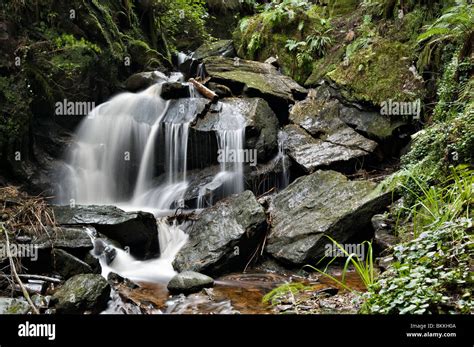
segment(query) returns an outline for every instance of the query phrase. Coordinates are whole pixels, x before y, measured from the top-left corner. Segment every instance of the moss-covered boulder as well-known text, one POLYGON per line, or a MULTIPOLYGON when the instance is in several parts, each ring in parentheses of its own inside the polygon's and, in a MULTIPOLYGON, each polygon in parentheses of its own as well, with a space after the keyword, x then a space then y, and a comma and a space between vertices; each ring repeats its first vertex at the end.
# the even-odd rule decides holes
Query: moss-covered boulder
POLYGON ((97 314, 104 310, 107 306, 110 294, 110 286, 106 280, 101 275, 91 274, 81 274, 70 278, 64 284, 53 296, 53 301, 57 314, 75 314, 90 313, 97 314))
POLYGON ((219 40, 214 42, 207 42, 202 45, 194 52, 193 57, 194 59, 201 60, 208 57, 213 56, 231 57, 229 58, 236 57, 236 53, 233 42, 232 40, 219 40))
POLYGON ((244 94, 251 97, 260 97, 266 100, 280 119, 284 121, 288 114, 288 106, 295 103, 296 100, 302 100, 307 94, 307 90, 301 86, 289 77, 282 74, 272 65, 258 62, 240 59, 234 59, 219 57, 210 57, 204 60, 206 71, 210 77, 211 81, 228 86, 232 91, 234 95, 239 95, 244 94))
POLYGON ((409 45, 394 41, 380 38, 367 47, 357 51, 347 60, 339 64, 334 71, 329 72, 326 76, 341 88, 343 96, 349 100, 366 102, 377 106, 390 99, 404 102, 416 100, 424 96, 423 82, 413 69, 413 52, 409 45))
POLYGON ((314 264, 318 258, 325 256, 325 245, 332 242, 323 235, 327 235, 342 244, 358 236, 363 238, 370 226, 371 217, 385 208, 391 201, 391 194, 381 193, 376 190, 376 184, 368 181, 350 181, 342 174, 332 171, 318 171, 310 175, 299 178, 274 198, 271 209, 271 231, 267 239, 265 250, 273 257, 285 263, 297 265, 314 264))

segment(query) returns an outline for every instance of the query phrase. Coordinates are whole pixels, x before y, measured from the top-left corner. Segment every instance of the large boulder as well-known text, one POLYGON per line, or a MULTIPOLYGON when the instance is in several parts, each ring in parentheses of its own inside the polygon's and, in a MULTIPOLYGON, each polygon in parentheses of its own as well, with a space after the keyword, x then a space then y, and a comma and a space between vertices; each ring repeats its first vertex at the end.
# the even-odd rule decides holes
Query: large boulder
MULTIPOLYGON (((257 162, 263 162, 275 155, 278 147, 278 119, 266 101, 260 98, 226 98, 210 109, 204 117, 198 118, 197 122, 192 126, 192 131, 199 133, 194 136, 207 137, 209 132, 212 132, 214 137, 216 131, 228 128, 233 129, 233 121, 239 114, 245 121, 245 149, 257 150, 257 162)), ((217 154, 217 149, 213 152, 217 154)))
POLYGON ((254 61, 245 60, 237 58, 209 57, 204 60, 206 71, 210 77, 211 81, 228 86, 232 91, 234 95, 239 95, 244 94, 251 97, 260 97, 266 100, 275 112, 281 121, 285 122, 288 115, 288 106, 295 103, 295 101, 304 99, 308 91, 289 77, 282 74, 272 65, 254 61))
POLYGON ((288 264, 298 265, 312 263, 325 254, 325 245, 332 243, 323 235, 328 235, 340 243, 356 238, 358 234, 370 231, 371 217, 385 208, 391 202, 391 194, 377 190, 375 183, 367 181, 350 181, 343 175, 334 171, 318 171, 308 176, 300 177, 284 190, 277 194, 273 200, 270 210, 272 224, 265 248, 267 252, 277 259, 288 264))
POLYGON ((187 294, 190 293, 197 292, 204 288, 212 287, 215 281, 210 277, 197 272, 189 271, 185 271, 174 276, 167 285, 167 289, 172 293, 183 293, 187 294))
POLYGON ((154 84, 161 82, 164 82, 168 80, 167 76, 160 72, 156 71, 146 72, 137 73, 132 75, 126 80, 125 85, 126 89, 131 92, 135 92, 146 89, 154 84))
POLYGON ((80 259, 69 253, 61 249, 53 249, 53 262, 52 266, 55 271, 56 272, 61 275, 62 278, 67 279, 71 277, 76 275, 89 273, 93 273, 93 270, 90 265, 80 259))
POLYGON ((110 286, 106 280, 101 275, 91 274, 83 274, 72 277, 64 283, 64 284, 53 296, 53 301, 57 313, 62 314, 75 314, 90 313, 97 314, 104 310, 107 306, 110 294, 110 286))
POLYGON ((159 254, 159 247, 156 221, 154 217, 151 213, 139 212, 126 212, 114 206, 81 206, 79 205, 75 207, 65 206, 54 206, 53 208, 57 223, 61 225, 72 226, 93 226, 100 233, 105 235, 113 240, 118 242, 122 247, 129 247, 131 254, 138 258, 150 258, 159 254))
POLYGON ((413 48, 408 44, 384 38, 375 37, 370 45, 365 45, 353 53, 325 76, 336 84, 341 90, 344 97, 348 100, 363 102, 376 106, 380 106, 382 102, 392 99, 398 101, 405 102, 423 98, 425 92, 422 78, 418 75, 412 62, 413 48))
POLYGON ((235 270, 242 270, 265 235, 267 226, 265 213, 263 208, 257 201, 252 192, 246 191, 238 195, 234 195, 219 202, 214 206, 203 211, 198 219, 190 229, 189 241, 178 253, 173 263, 173 267, 179 272, 188 271, 195 271, 210 275, 216 275, 235 270))
POLYGON ((93 246, 91 239, 87 231, 86 227, 78 226, 69 227, 63 226, 62 227, 52 228, 48 228, 48 234, 44 233, 35 236, 32 242, 39 249, 49 250, 54 248, 58 248, 70 250, 91 250, 93 246))
POLYGON ((220 40, 213 42, 207 42, 200 46, 193 54, 193 59, 200 60, 213 56, 229 57, 231 58, 236 56, 236 52, 232 40, 220 40))
POLYGON ((305 171, 310 173, 319 168, 330 167, 340 167, 351 163, 355 160, 366 156, 374 152, 377 147, 377 143, 364 137, 343 122, 340 118, 340 107, 339 102, 316 94, 315 95, 297 103, 292 107, 289 118, 291 123, 284 128, 287 138, 285 145, 288 155, 305 171))

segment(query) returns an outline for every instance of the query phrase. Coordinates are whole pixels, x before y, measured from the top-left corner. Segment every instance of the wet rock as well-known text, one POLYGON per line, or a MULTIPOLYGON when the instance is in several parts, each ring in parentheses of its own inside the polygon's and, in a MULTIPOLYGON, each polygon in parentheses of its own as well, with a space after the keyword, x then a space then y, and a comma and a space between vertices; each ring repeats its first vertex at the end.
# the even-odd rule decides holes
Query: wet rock
POLYGON ((234 95, 239 95, 244 94, 251 97, 261 97, 267 101, 279 118, 281 122, 286 122, 288 114, 288 106, 298 100, 303 100, 309 91, 302 87, 289 77, 282 74, 273 66, 269 64, 241 59, 237 58, 233 59, 220 57, 210 57, 204 60, 207 74, 211 77, 211 81, 228 86, 234 95))
POLYGON ((388 256, 376 258, 376 261, 375 261, 377 265, 382 271, 386 271, 395 261, 395 259, 393 255, 388 255, 388 256))
POLYGON ((40 249, 49 249, 56 248, 89 250, 93 248, 91 239, 86 230, 86 227, 69 227, 63 226, 55 229, 51 228, 48 228, 48 235, 44 233, 37 236, 31 241, 40 249))
POLYGON ((189 241, 178 253, 173 263, 173 267, 179 272, 188 271, 194 271, 212 275, 243 269, 259 243, 265 235, 266 227, 266 216, 262 206, 260 206, 251 191, 232 196, 219 202, 214 206, 205 210, 200 214, 199 218, 190 229, 189 241))
MULTIPOLYGON (((214 165, 204 169, 188 171, 187 177, 188 183, 188 188, 183 198, 186 207, 191 208, 195 208, 198 203, 198 199, 201 198, 201 206, 206 207, 211 206, 222 199, 227 196, 226 191, 226 175, 218 177, 221 169, 219 165, 214 165)), ((288 171, 291 164, 290 160, 282 160, 282 158, 276 156, 269 161, 262 163, 258 162, 256 166, 245 165, 244 169, 245 183, 245 188, 258 194, 266 193, 274 187, 284 187, 285 175, 288 171)))
POLYGON ((380 249, 382 251, 386 250, 391 248, 400 242, 398 238, 394 234, 393 225, 393 221, 389 220, 386 216, 381 214, 378 214, 373 216, 371 220, 372 226, 374 230, 374 239, 375 243, 380 249))
POLYGON ((321 167, 341 166, 348 165, 355 160, 372 154, 377 147, 377 143, 364 137, 347 125, 339 118, 340 112, 340 103, 336 100, 330 100, 328 96, 319 96, 317 92, 303 101, 298 102, 291 110, 289 118, 292 123, 283 128, 287 138, 285 145, 288 155, 305 171, 310 173, 321 167))
POLYGON ((166 82, 162 84, 161 97, 166 100, 173 99, 186 98, 190 97, 190 93, 189 86, 185 84, 178 82, 166 82))
POLYGON ((132 75, 126 80, 125 85, 126 89, 131 92, 135 92, 146 89, 156 83, 163 82, 168 80, 167 76, 162 73, 157 71, 151 72, 145 72, 137 73, 132 75))
POLYGON ((275 57, 268 57, 270 58, 266 59, 264 63, 269 64, 273 66, 278 69, 280 68, 280 65, 278 59, 275 57))
POLYGON ((67 280, 63 286, 54 294, 52 299, 56 309, 56 312, 60 314, 81 314, 87 312, 96 314, 99 313, 106 308, 110 293, 110 287, 106 280, 101 275, 93 274, 83 274, 81 275, 77 275, 67 280))
MULTIPOLYGON (((227 129, 233 129, 233 119, 237 114, 242 115, 245 120, 246 125, 245 136, 246 141, 245 146, 246 149, 256 150, 257 154, 257 161, 262 163, 275 155, 278 147, 278 119, 266 101, 260 98, 226 98, 217 105, 210 109, 205 116, 198 119, 196 123, 191 127, 193 131, 204 133, 212 132, 214 137, 216 131, 222 129, 223 125, 227 129), (222 123, 225 118, 225 124, 222 123)), ((238 129, 238 124, 236 124, 234 129, 238 129)), ((217 156, 217 148, 215 152, 217 156)))
POLYGON ((218 84, 213 82, 209 82, 206 86, 211 90, 215 92, 222 100, 222 98, 231 97, 232 95, 232 91, 228 87, 221 84, 218 84))
POLYGON ((113 206, 81 206, 79 205, 75 207, 65 206, 54 206, 53 208, 56 218, 57 223, 63 226, 93 226, 100 233, 116 241, 123 247, 129 247, 132 255, 138 258, 147 258, 155 256, 159 254, 159 248, 156 223, 154 216, 152 214, 143 212, 125 212, 113 206))
POLYGON ((236 56, 236 52, 232 40, 220 40, 215 42, 208 42, 199 47, 194 53, 193 58, 197 60, 201 60, 212 56, 229 57, 231 58, 236 56))
POLYGON ((62 278, 67 279, 75 275, 84 274, 93 272, 92 268, 88 264, 76 257, 72 255, 61 249, 53 249, 53 268, 62 278))
POLYGON ((4 298, 0 297, 0 315, 9 314, 25 314, 29 312, 30 307, 26 300, 18 298, 4 298))
POLYGON ((352 130, 347 128, 338 130, 324 140, 322 139, 313 137, 300 127, 292 124, 285 127, 283 131, 287 134, 288 139, 285 145, 288 156, 295 162, 305 171, 309 173, 314 172, 317 168, 332 167, 341 169, 344 167, 350 167, 354 160, 368 155, 378 146, 374 142, 364 139, 352 130))
POLYGON ((189 271, 184 271, 174 276, 170 281, 167 286, 168 290, 172 293, 184 293, 186 294, 191 293, 198 292, 204 288, 208 288, 213 286, 214 280, 210 277, 197 272, 189 271))
POLYGON ((307 176, 299 178, 275 196, 270 211, 272 223, 271 231, 267 239, 266 251, 278 260, 290 264, 304 264, 313 263, 318 258, 324 256, 325 245, 332 243, 323 235, 328 235, 340 243, 344 243, 370 229, 370 220, 372 216, 385 208, 391 202, 391 194, 378 191, 375 183, 366 181, 350 181, 342 174, 332 171, 320 171, 307 176))

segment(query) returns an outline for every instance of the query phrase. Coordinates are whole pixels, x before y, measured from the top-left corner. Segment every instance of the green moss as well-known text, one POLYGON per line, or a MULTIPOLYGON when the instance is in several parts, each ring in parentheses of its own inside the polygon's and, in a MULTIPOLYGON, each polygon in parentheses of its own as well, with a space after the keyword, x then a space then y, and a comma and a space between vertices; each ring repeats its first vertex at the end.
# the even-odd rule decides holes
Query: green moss
POLYGON ((345 50, 345 46, 341 45, 330 52, 325 56, 320 59, 316 60, 313 64, 312 71, 310 75, 304 84, 307 87, 312 87, 316 85, 325 77, 327 73, 337 68, 338 64, 342 61, 344 54, 345 50))
POLYGON ((349 14, 357 8, 360 2, 359 0, 323 0, 318 3, 326 5, 329 10, 331 16, 337 16, 349 14))
MULTIPOLYGON (((273 8, 251 17, 247 17, 242 19, 233 34, 234 43, 239 56, 245 59, 252 60, 264 61, 270 57, 278 57, 281 68, 284 73, 292 77, 298 82, 303 84, 312 72, 312 63, 310 58, 307 63, 297 62, 297 51, 290 52, 287 47, 287 43, 291 41, 302 42, 312 35, 317 36, 326 31, 329 25, 324 10, 319 6, 313 5, 303 10, 299 9, 294 10, 293 16, 289 16, 287 11, 280 11, 273 8)), ((318 59, 317 54, 313 54, 311 58, 318 59)))
POLYGON ((343 88, 343 93, 348 99, 369 102, 375 105, 379 105, 384 101, 391 99, 401 101, 411 101, 423 97, 424 93, 422 82, 416 78, 410 70, 412 52, 409 46, 401 43, 379 38, 373 44, 354 53, 348 64, 341 63, 336 69, 330 72, 327 76, 343 88))
POLYGON ((423 86, 421 81, 417 79, 409 69, 411 65, 411 57, 413 53, 408 45, 386 39, 378 38, 374 43, 353 53, 347 64, 340 63, 336 69, 327 74, 328 77, 343 88, 343 93, 348 99, 369 102, 375 105, 378 105, 385 101, 390 99, 402 101, 410 101, 423 97, 423 86))
POLYGON ((402 169, 393 174, 384 180, 380 185, 380 189, 384 191, 396 191, 404 196, 404 204, 408 207, 414 205, 416 198, 416 194, 421 193, 419 188, 409 177, 415 177, 428 185, 435 185, 446 180, 450 173, 450 166, 456 166, 465 164, 473 166, 474 162, 474 104, 472 103, 465 108, 464 112, 454 119, 448 122, 436 123, 430 126, 415 135, 410 151, 402 157, 401 162, 402 169))
MULTIPOLYGON (((0 114, 0 149, 5 149, 10 150, 9 147, 13 145, 15 141, 23 137, 28 130, 29 122, 31 118, 30 105, 32 100, 32 96, 24 74, 18 74, 20 75, 5 77, 0 75, 0 103, 2 106, 2 110, 0 114)), ((0 156, 3 154, 0 151, 0 156)))

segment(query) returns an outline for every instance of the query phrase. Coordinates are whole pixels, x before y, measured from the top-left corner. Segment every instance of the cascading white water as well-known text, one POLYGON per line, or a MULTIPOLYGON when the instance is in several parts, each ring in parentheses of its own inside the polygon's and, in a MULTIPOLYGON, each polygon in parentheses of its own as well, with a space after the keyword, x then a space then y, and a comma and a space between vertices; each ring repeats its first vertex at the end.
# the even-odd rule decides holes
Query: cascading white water
POLYGON ((72 199, 76 204, 107 204, 125 201, 129 198, 137 173, 130 163, 140 162, 152 130, 151 124, 156 123, 166 112, 168 103, 160 97, 161 85, 157 84, 138 94, 124 93, 97 107, 82 122, 77 133, 77 143, 69 150, 66 161, 67 167, 61 187, 60 203, 70 203, 72 199))
POLYGON ((225 176, 225 174, 230 174, 229 178, 224 182, 224 190, 226 195, 236 193, 242 192, 244 188, 243 185, 243 146, 245 133, 243 132, 246 130, 242 127, 241 129, 233 130, 217 130, 218 144, 220 153, 223 153, 224 159, 220 164, 220 177, 225 176))
MULTIPOLYGON (((138 94, 124 93, 95 108, 81 124, 77 134, 77 143, 70 149, 66 159, 67 164, 60 187, 58 202, 64 204, 115 204, 127 210, 142 210, 157 213, 167 210, 180 201, 188 186, 186 180, 189 125, 196 112, 195 98, 167 101, 161 98, 161 84, 157 84, 138 94), (163 161, 165 180, 159 184, 154 181, 157 173, 157 158, 163 161), (158 143, 164 143, 164 148, 158 148, 158 143)), ((170 81, 182 81, 182 74, 176 73, 170 77, 170 81)), ((190 95, 197 96, 194 87, 190 85, 190 95)))
POLYGON ((125 251, 110 244, 104 243, 107 247, 113 250, 114 254, 113 260, 110 263, 102 250, 94 249, 101 265, 103 277, 107 278, 110 273, 116 273, 125 278, 136 281, 163 283, 168 282, 176 273, 172 266, 172 262, 178 252, 188 239, 188 235, 175 224, 169 225, 164 218, 157 221, 161 258, 143 261, 137 260, 125 251))
POLYGON ((245 140, 245 117, 236 110, 227 104, 221 103, 220 107, 218 124, 216 126, 216 132, 218 148, 218 160, 220 164, 220 172, 215 176, 211 182, 200 187, 197 202, 197 208, 201 209, 213 204, 212 193, 220 188, 224 196, 242 192, 244 189, 244 157, 243 153, 245 140), (211 194, 210 199, 205 199, 209 194, 211 194))
POLYGON ((289 136, 284 132, 280 131, 278 134, 278 149, 279 147, 278 157, 281 162, 282 168, 282 172, 281 177, 278 188, 281 190, 287 187, 289 184, 290 179, 288 169, 288 158, 285 152, 285 144, 287 140, 287 136, 289 136))
POLYGON ((153 173, 156 144, 156 139, 150 137, 149 141, 151 150, 145 152, 141 165, 138 179, 132 202, 132 206, 145 210, 148 210, 152 205, 154 211, 167 210, 175 203, 179 202, 186 191, 188 184, 186 180, 187 166, 187 155, 189 128, 190 122, 195 114, 195 103, 189 102, 187 110, 184 106, 184 104, 180 104, 177 112, 168 112, 164 118, 158 121, 154 130, 157 134, 163 129, 165 142, 165 171, 166 177, 164 182, 155 188, 153 185, 153 173))

